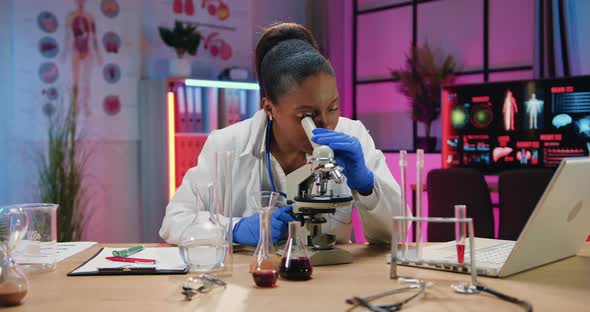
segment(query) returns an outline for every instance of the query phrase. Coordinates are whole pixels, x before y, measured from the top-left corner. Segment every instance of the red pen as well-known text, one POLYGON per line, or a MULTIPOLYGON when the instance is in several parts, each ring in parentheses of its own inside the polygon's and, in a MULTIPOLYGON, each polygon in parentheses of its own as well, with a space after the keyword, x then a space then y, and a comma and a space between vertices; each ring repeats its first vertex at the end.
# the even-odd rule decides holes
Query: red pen
POLYGON ((151 263, 155 264, 156 262, 156 260, 152 259, 134 258, 124 257, 106 257, 107 260, 115 261, 120 262, 142 263, 151 263))

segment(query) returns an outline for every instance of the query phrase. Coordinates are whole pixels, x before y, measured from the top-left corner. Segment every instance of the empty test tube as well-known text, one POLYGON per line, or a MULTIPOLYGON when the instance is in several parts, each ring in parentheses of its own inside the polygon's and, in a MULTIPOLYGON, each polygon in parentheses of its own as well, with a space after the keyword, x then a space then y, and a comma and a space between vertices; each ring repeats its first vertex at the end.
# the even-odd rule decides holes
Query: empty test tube
MULTIPOLYGON (((406 188, 407 179, 406 181, 407 156, 407 151, 403 149, 400 153, 400 158, 399 162, 401 179, 401 185, 400 190, 402 213, 402 217, 407 217, 406 188)), ((408 221, 404 221, 402 224, 401 233, 401 239, 403 243, 402 257, 405 259, 408 248, 408 239, 407 235, 408 227, 408 221)))
MULTIPOLYGON (((424 153, 423 149, 418 149, 416 156, 416 216, 421 219, 422 215, 422 192, 423 188, 422 185, 422 181, 424 161, 424 153)), ((417 253, 416 255, 417 261, 422 261, 422 248, 421 239, 422 235, 421 230, 422 232, 421 222, 417 220, 416 225, 416 249, 417 253)))

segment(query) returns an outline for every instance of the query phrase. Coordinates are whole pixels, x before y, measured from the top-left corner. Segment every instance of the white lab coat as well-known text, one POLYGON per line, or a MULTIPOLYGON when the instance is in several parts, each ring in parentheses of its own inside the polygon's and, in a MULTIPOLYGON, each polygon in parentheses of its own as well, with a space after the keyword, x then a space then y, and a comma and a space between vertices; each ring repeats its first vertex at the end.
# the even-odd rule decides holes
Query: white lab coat
MULTIPOLYGON (((183 230, 196 218, 196 186, 201 195, 204 203, 208 202, 207 187, 215 178, 214 171, 215 155, 217 151, 234 151, 236 156, 233 168, 233 206, 234 226, 238 219, 256 213, 255 208, 248 204, 248 195, 263 190, 271 190, 267 170, 265 148, 265 132, 267 120, 265 112, 260 110, 251 118, 225 128, 211 132, 198 158, 198 165, 187 172, 182 183, 172 198, 166 209, 166 213, 159 234, 167 243, 178 244, 183 230)), ((367 167, 374 173, 375 181, 373 192, 370 196, 363 196, 343 185, 354 198, 353 204, 359 212, 365 237, 371 243, 390 243, 392 231, 392 217, 402 215, 400 188, 387 167, 383 153, 375 148, 374 142, 361 122, 340 117, 335 130, 358 138, 362 146, 367 167)), ((352 227, 351 219, 352 207, 337 209, 334 215, 325 215, 329 221, 321 229, 326 233, 335 234, 338 242, 350 242, 352 227)), ((286 190, 286 176, 277 161, 272 157, 271 162, 274 180, 279 190, 286 190)), ((209 217, 204 212, 198 217, 209 217)))

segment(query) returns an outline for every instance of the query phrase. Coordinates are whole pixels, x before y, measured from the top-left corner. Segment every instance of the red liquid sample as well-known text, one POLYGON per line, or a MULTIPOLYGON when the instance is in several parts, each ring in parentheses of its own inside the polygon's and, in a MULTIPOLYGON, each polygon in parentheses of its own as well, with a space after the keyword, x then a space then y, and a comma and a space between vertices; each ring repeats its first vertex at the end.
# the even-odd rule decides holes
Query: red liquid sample
POLYGON ((12 306, 20 304, 23 300, 27 293, 27 289, 23 289, 23 287, 11 281, 8 281, 0 284, 0 306, 12 306))
POLYGON ((275 287, 278 276, 278 272, 274 270, 261 270, 257 271, 253 271, 252 275, 256 285, 260 287, 275 287))
POLYGON ((461 264, 465 263, 464 262, 464 257, 465 245, 463 244, 458 244, 456 245, 458 261, 461 264))
POLYGON ((290 260, 287 267, 287 258, 282 258, 281 262, 280 271, 280 277, 290 280, 307 280, 311 278, 312 273, 313 269, 309 258, 302 257, 300 258, 294 258, 290 260))

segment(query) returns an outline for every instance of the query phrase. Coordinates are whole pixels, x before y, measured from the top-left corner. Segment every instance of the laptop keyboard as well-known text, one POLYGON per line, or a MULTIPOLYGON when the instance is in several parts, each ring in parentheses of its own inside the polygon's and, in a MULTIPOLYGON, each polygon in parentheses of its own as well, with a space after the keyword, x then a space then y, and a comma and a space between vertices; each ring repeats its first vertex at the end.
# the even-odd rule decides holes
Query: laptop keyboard
MULTIPOLYGON (((500 244, 496 245, 479 249, 476 250, 476 263, 486 263, 498 265, 503 265, 508 258, 515 244, 514 242, 507 242, 500 244)), ((470 262, 470 253, 467 247, 465 253, 465 262, 468 263, 470 262)), ((456 260, 456 255, 446 257, 448 260, 456 260)), ((450 247, 454 249, 454 246, 450 247)))
MULTIPOLYGON (((514 243, 505 243, 493 246, 482 249, 476 251, 476 261, 481 263, 504 264, 508 258, 514 246, 514 243)), ((467 258, 467 252, 466 255, 467 258)))

